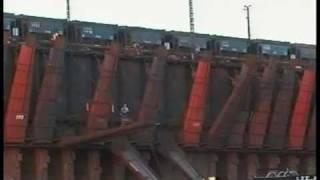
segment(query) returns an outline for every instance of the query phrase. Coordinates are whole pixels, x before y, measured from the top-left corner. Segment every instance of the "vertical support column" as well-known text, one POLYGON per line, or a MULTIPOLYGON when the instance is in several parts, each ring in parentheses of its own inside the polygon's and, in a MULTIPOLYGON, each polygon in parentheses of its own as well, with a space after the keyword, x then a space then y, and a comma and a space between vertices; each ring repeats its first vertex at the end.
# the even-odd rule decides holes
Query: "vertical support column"
POLYGON ((208 167, 209 165, 208 172, 208 176, 211 177, 216 177, 217 175, 217 168, 218 156, 215 154, 211 154, 208 156, 211 156, 207 159, 209 159, 209 162, 208 167))
POLYGON ((226 168, 227 172, 226 170, 227 175, 226 173, 227 180, 237 180, 238 174, 238 164, 239 162, 238 155, 239 154, 231 152, 233 153, 228 153, 226 159, 227 166, 226 168))
POLYGON ((313 155, 308 155, 302 159, 301 167, 302 171, 301 174, 310 175, 316 175, 316 157, 313 155))
POLYGON ((100 165, 100 155, 99 151, 95 150, 92 150, 88 151, 88 166, 87 164, 88 170, 88 174, 89 180, 100 180, 101 178, 102 167, 100 165))
POLYGON ((246 158, 247 172, 247 178, 245 179, 250 180, 254 180, 254 178, 256 174, 258 168, 259 162, 258 158, 256 154, 248 154, 246 158))
POLYGON ((34 170, 33 179, 36 180, 48 180, 48 164, 50 159, 49 158, 48 151, 45 149, 35 149, 34 152, 34 159, 35 157, 34 166, 34 170))
POLYGON ((74 170, 74 166, 75 154, 73 150, 69 149, 63 149, 61 152, 61 180, 75 180, 74 170))
POLYGON ((280 163, 280 159, 278 155, 272 154, 268 154, 268 156, 267 154, 265 158, 266 162, 266 169, 277 169, 279 167, 280 163))
POLYGON ((146 164, 149 164, 149 162, 151 158, 151 154, 148 152, 142 152, 140 153, 143 160, 146 164))
POLYGON ((299 170, 300 158, 296 157, 298 156, 292 155, 288 155, 286 159, 287 159, 287 166, 290 170, 294 170, 298 171, 299 170))
POLYGON ((22 155, 18 149, 14 148, 5 148, 4 153, 4 177, 3 175, 4 180, 21 180, 21 167, 22 155))
POLYGON ((125 175, 126 167, 125 165, 118 157, 114 156, 112 158, 112 173, 113 171, 112 175, 112 179, 109 180, 123 180, 125 179, 125 175))

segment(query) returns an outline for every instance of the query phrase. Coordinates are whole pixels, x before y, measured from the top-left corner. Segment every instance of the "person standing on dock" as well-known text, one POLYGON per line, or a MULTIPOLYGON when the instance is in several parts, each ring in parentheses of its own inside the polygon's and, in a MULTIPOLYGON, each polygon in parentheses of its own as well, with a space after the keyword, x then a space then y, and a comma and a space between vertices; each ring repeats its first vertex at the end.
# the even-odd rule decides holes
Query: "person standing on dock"
POLYGON ((128 116, 129 112, 130 112, 128 107, 127 104, 123 104, 123 105, 120 110, 121 126, 124 125, 125 125, 129 124, 129 120, 128 116))

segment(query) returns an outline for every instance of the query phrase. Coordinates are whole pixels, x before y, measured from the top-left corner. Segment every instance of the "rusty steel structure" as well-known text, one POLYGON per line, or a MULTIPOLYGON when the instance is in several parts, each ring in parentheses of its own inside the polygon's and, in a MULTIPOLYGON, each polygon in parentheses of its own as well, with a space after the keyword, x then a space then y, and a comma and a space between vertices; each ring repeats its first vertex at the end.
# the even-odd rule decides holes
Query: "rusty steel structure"
POLYGON ((276 57, 266 60, 259 56, 242 55, 234 59, 214 55, 208 50, 195 55, 195 62, 189 53, 173 49, 167 50, 162 47, 149 50, 122 45, 115 41, 108 45, 99 47, 85 44, 70 43, 60 35, 48 43, 41 42, 31 36, 26 43, 11 42, 4 36, 4 97, 4 180, 158 180, 185 179, 200 180, 213 178, 227 180, 253 180, 262 171, 273 169, 291 169, 306 175, 316 175, 315 164, 316 129, 315 88, 315 69, 312 64, 300 64, 296 61, 287 62, 276 57), (118 112, 124 103, 129 106, 128 123, 123 124, 118 112))

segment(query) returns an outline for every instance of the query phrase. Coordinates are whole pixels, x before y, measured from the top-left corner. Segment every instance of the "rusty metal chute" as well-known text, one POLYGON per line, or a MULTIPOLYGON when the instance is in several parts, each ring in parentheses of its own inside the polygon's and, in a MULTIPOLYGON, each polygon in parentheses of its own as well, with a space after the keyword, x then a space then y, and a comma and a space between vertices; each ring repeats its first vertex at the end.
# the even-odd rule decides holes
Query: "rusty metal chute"
POLYGON ((64 41, 61 37, 55 41, 55 44, 53 48, 51 48, 49 56, 44 74, 43 81, 41 84, 40 92, 37 99, 36 109, 32 125, 32 138, 33 143, 50 143, 53 139, 54 131, 58 112, 57 109, 58 104, 57 103, 57 95, 60 87, 63 80, 65 67, 64 69, 64 41))
POLYGON ((244 96, 243 95, 247 90, 251 80, 256 71, 256 61, 255 57, 249 55, 247 63, 243 65, 240 75, 239 80, 234 89, 232 93, 228 99, 224 107, 220 113, 216 120, 214 120, 208 132, 208 138, 209 142, 208 143, 214 146, 220 147, 224 145, 225 142, 227 137, 227 133, 229 130, 235 119, 234 115, 239 111, 241 101, 244 96))
MULTIPOLYGON (((163 83, 165 71, 167 54, 166 50, 160 47, 155 53, 148 76, 148 78, 144 93, 142 104, 140 110, 138 117, 138 122, 142 123, 147 122, 157 122, 159 119, 159 112, 158 114, 159 109, 160 101, 162 97, 161 96, 163 89, 163 83)), ((147 143, 152 144, 154 137, 154 129, 150 128, 142 132, 140 132, 134 137, 140 141, 139 143, 147 143)))
POLYGON ((273 113, 271 115, 270 123, 269 127, 269 131, 267 135, 265 144, 268 148, 275 149, 281 149, 285 147, 286 134, 287 132, 283 130, 286 129, 288 125, 292 110, 292 105, 294 98, 295 93, 294 93, 296 81, 296 71, 291 67, 286 68, 288 69, 284 69, 282 74, 279 78, 278 83, 278 91, 275 95, 275 100, 273 109, 273 113))
POLYGON ((267 67, 265 67, 262 77, 260 81, 258 91, 257 104, 256 104, 254 113, 249 125, 247 146, 250 148, 262 148, 264 144, 265 136, 267 130, 269 119, 271 113, 272 108, 271 106, 273 98, 274 89, 275 81, 277 71, 277 64, 275 60, 274 61, 270 61, 270 62, 267 67))
POLYGON ((101 129, 106 129, 108 126, 108 121, 111 117, 113 112, 112 111, 112 89, 111 87, 113 78, 115 73, 118 60, 119 45, 115 43, 111 45, 110 50, 108 48, 105 52, 105 56, 100 68, 99 72, 99 76, 97 81, 97 85, 95 89, 93 100, 91 101, 89 110, 88 114, 87 127, 89 131, 93 131, 101 129))
POLYGON ((205 107, 207 101, 208 87, 210 71, 210 64, 208 59, 204 58, 200 58, 195 75, 190 96, 189 98, 188 107, 185 115, 185 119, 183 121, 183 126, 181 138, 183 144, 190 146, 197 146, 200 140, 200 136, 202 129, 205 113, 206 108, 205 107))
POLYGON ((26 135, 26 129, 28 125, 29 117, 29 108, 31 92, 31 78, 33 55, 33 46, 29 45, 22 45, 20 49, 19 56, 17 61, 16 70, 14 74, 11 90, 6 113, 5 118, 5 133, 4 138, 5 136, 5 142, 10 143, 21 143, 25 141, 26 135))
POLYGON ((304 69, 303 77, 300 84, 299 89, 298 96, 296 100, 292 116, 288 137, 288 149, 303 149, 304 140, 310 111, 312 96, 314 88, 315 80, 315 71, 312 69, 306 69, 305 71, 304 69))

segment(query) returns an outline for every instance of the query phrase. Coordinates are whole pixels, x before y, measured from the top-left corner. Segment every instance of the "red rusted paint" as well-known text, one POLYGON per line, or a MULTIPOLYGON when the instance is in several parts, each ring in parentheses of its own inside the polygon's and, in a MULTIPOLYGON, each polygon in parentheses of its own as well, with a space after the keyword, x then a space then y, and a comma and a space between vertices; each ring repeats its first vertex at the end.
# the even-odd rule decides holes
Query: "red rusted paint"
POLYGON ((283 130, 287 128, 292 110, 292 105, 294 97, 295 81, 295 70, 292 68, 287 68, 289 69, 284 69, 283 75, 280 79, 279 84, 279 91, 276 97, 275 98, 275 103, 272 115, 270 122, 269 131, 267 135, 266 144, 267 147, 271 149, 281 149, 285 146, 287 135, 287 131, 283 130))
POLYGON ((188 153, 188 156, 192 158, 189 159, 191 159, 190 161, 192 165, 202 178, 203 177, 208 177, 209 175, 209 162, 207 162, 211 159, 205 154, 201 153, 188 153))
POLYGON ((161 97, 159 96, 161 89, 164 77, 165 59, 160 58, 162 59, 156 57, 153 61, 150 72, 148 76, 148 81, 146 85, 146 88, 145 93, 143 99, 142 106, 139 114, 138 119, 141 122, 151 121, 155 120, 157 112, 157 107, 159 103, 161 97))
POLYGON ((229 180, 237 180, 238 174, 238 167, 239 163, 238 154, 236 153, 228 153, 226 157, 226 179, 229 180))
POLYGON ((259 169, 259 160, 257 155, 255 154, 248 154, 246 157, 246 170, 247 168, 246 176, 246 180, 254 180, 255 175, 256 177, 257 169, 259 169))
MULTIPOLYGON (((106 129, 108 126, 108 121, 112 114, 112 93, 111 84, 115 74, 117 62, 118 58, 117 59, 118 53, 116 49, 112 54, 109 50, 105 50, 105 57, 101 65, 99 72, 100 73, 97 81, 97 85, 95 91, 93 99, 90 105, 89 115, 87 125, 89 131, 92 131, 102 129, 106 129)), ((117 47, 112 47, 115 48, 117 47)))
POLYGON ((16 66, 16 69, 13 80, 11 90, 8 104, 5 119, 5 128, 4 130, 5 142, 10 143, 21 143, 25 141, 26 133, 26 129, 28 124, 29 112, 29 107, 31 84, 31 79, 32 59, 33 47, 26 45, 22 45, 20 51, 16 66))
MULTIPOLYGON (((148 74, 148 80, 145 89, 142 104, 139 112, 138 119, 139 122, 150 122, 157 121, 159 117, 158 114, 158 110, 161 100, 161 95, 164 93, 160 93, 165 89, 163 88, 164 82, 165 73, 166 57, 166 53, 165 51, 157 54, 154 58, 151 67, 150 71, 148 74)), ((153 139, 152 133, 153 129, 154 128, 150 128, 148 129, 147 129, 143 132, 137 134, 136 137, 141 143, 152 143, 153 139)))
POLYGON ((217 155, 212 153, 206 155, 210 156, 207 158, 208 162, 208 177, 218 176, 217 175, 217 163, 219 160, 217 155))
POLYGON ((209 143, 214 146, 220 147, 224 145, 227 141, 228 134, 236 118, 237 117, 233 116, 239 112, 241 105, 241 100, 245 97, 242 95, 246 92, 251 81, 256 69, 256 65, 254 57, 249 57, 247 64, 244 64, 242 68, 241 72, 239 76, 239 80, 236 85, 233 91, 222 110, 218 116, 216 120, 214 120, 210 128, 208 133, 209 143))
POLYGON ((76 157, 74 151, 70 149, 62 149, 60 153, 61 153, 61 159, 60 163, 61 171, 60 170, 61 175, 60 179, 63 180, 75 180, 74 167, 75 166, 74 161, 76 157))
POLYGON ((249 126, 248 139, 248 147, 251 148, 262 148, 264 144, 265 135, 267 130, 269 117, 271 112, 271 105, 272 101, 274 84, 275 80, 276 72, 276 63, 272 62, 271 61, 264 71, 259 87, 259 92, 258 99, 256 107, 254 114, 249 126))
POLYGON ((37 101, 36 110, 33 121, 33 138, 33 142, 38 143, 46 143, 50 142, 53 138, 55 124, 57 117, 58 112, 56 111, 57 107, 56 101, 58 92, 61 85, 62 80, 64 73, 64 48, 56 46, 51 49, 48 61, 44 75, 43 82, 42 80, 40 91, 37 101))
POLYGON ((110 178, 107 178, 107 180, 121 180, 125 179, 126 171, 126 166, 124 162, 118 157, 117 156, 113 156, 112 159, 112 172, 111 172, 112 174, 110 178))
POLYGON ((302 158, 301 166, 302 164, 300 174, 311 175, 316 175, 316 157, 313 155, 308 155, 302 158))
POLYGON ((299 171, 300 159, 300 158, 295 155, 290 155, 286 157, 286 162, 287 168, 294 170, 299 171))
POLYGON ((101 178, 102 166, 101 168, 100 161, 100 152, 97 150, 89 150, 87 156, 88 154, 88 162, 87 166, 88 170, 88 174, 89 180, 100 180, 101 178))
POLYGON ((4 163, 3 161, 4 169, 4 174, 3 176, 4 180, 21 180, 21 168, 22 154, 21 154, 19 149, 15 148, 5 148, 4 151, 4 163))
POLYGON ((265 162, 264 164, 265 168, 263 169, 275 169, 279 168, 280 164, 280 159, 278 155, 274 154, 270 154, 266 155, 263 159, 263 162, 265 162))
POLYGON ((288 139, 288 149, 303 149, 304 137, 305 137, 306 127, 307 126, 310 109, 313 90, 314 84, 315 74, 314 70, 310 70, 306 69, 304 72, 302 80, 300 84, 299 90, 292 116, 288 139))
POLYGON ((200 140, 200 134, 202 130, 202 126, 204 118, 205 108, 207 97, 209 77, 210 71, 210 64, 208 60, 204 59, 200 59, 198 65, 194 79, 187 110, 183 124, 183 129, 182 142, 186 145, 198 145, 200 140))
POLYGON ((312 116, 310 120, 311 121, 308 128, 308 132, 306 138, 305 144, 305 148, 308 150, 315 151, 316 149, 316 108, 315 108, 316 106, 314 105, 312 116))
POLYGON ((246 126, 250 113, 248 111, 244 111, 244 109, 242 112, 241 110, 236 118, 236 121, 234 125, 233 126, 227 141, 227 146, 231 148, 239 148, 243 147, 244 137, 245 130, 246 126))
POLYGON ((36 180, 48 180, 48 164, 50 160, 49 157, 47 149, 35 149, 34 152, 34 159, 35 157, 34 164, 34 168, 33 179, 36 180))

